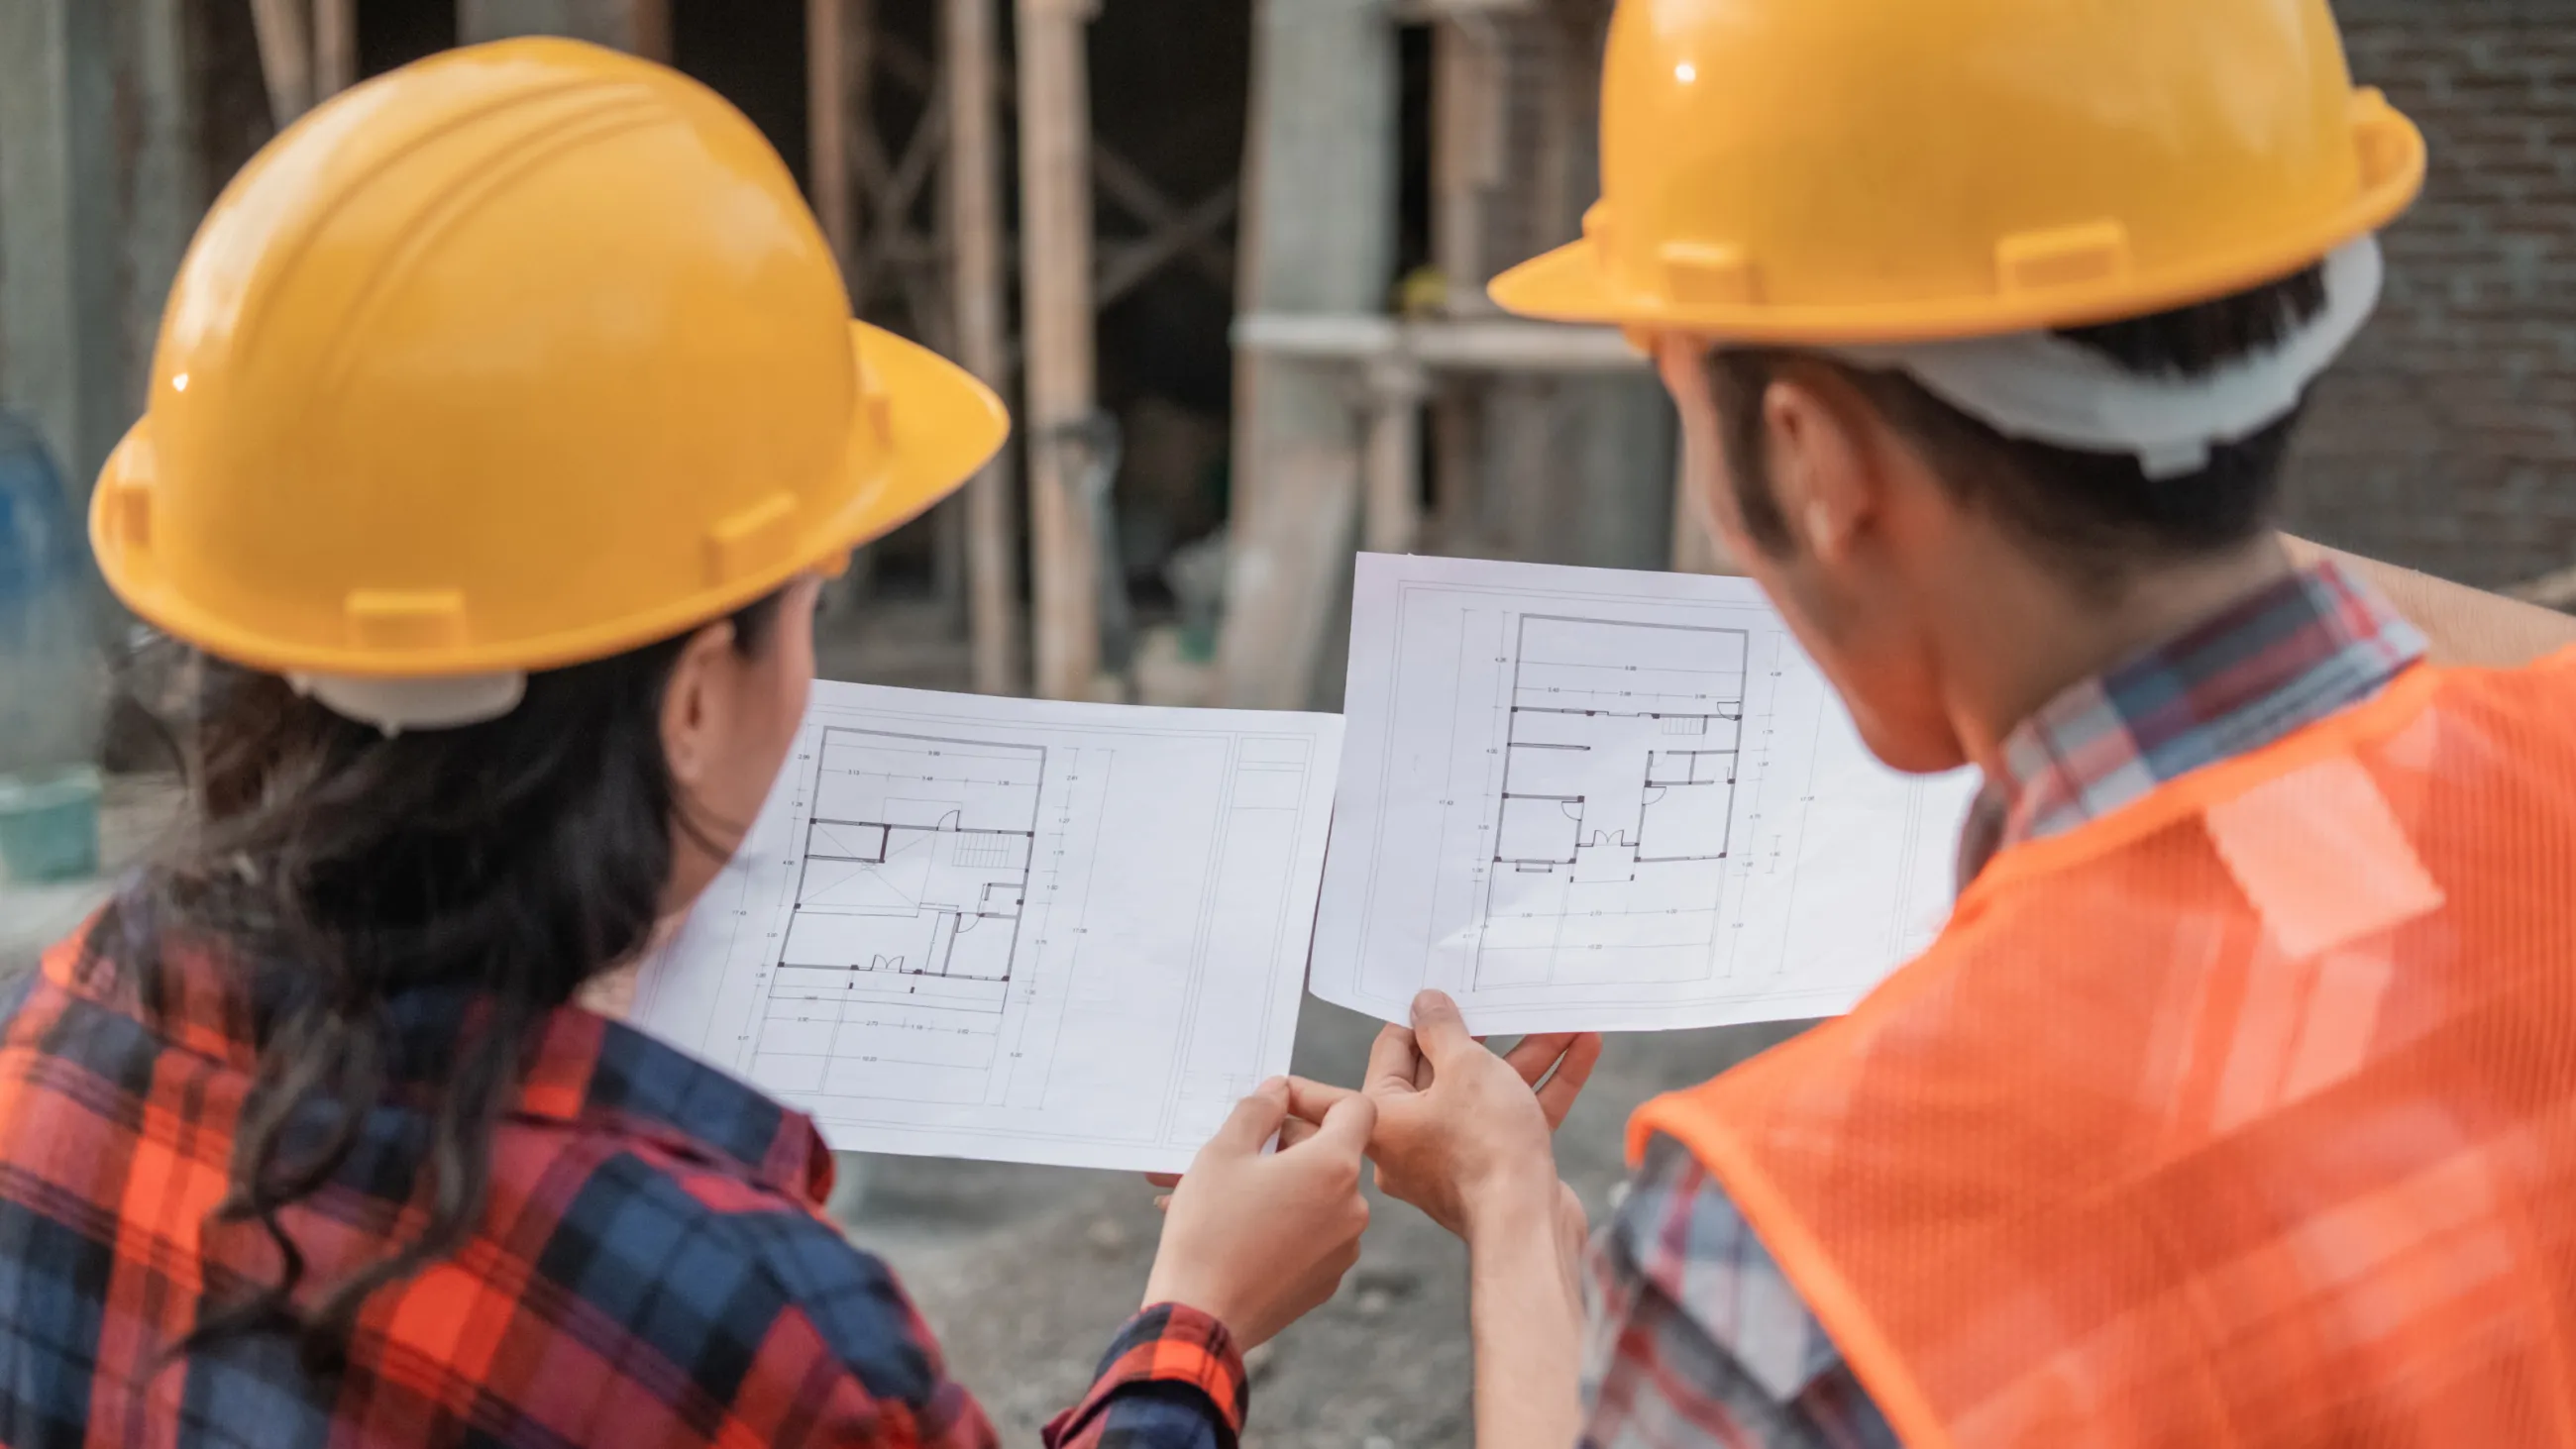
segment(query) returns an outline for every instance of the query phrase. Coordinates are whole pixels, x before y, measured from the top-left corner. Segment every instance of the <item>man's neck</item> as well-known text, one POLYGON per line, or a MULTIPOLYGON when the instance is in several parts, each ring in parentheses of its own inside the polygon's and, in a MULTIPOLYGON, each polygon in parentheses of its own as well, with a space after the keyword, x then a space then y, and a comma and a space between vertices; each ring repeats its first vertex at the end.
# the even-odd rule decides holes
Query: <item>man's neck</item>
POLYGON ((2220 557, 2139 570, 2109 602, 2087 594, 2016 552, 1961 575, 1950 624, 1942 631, 1949 713, 1972 761, 2000 779, 2004 743, 2014 729, 2061 693, 2188 629, 2291 574, 2293 565, 2275 537, 2269 535, 2220 557))

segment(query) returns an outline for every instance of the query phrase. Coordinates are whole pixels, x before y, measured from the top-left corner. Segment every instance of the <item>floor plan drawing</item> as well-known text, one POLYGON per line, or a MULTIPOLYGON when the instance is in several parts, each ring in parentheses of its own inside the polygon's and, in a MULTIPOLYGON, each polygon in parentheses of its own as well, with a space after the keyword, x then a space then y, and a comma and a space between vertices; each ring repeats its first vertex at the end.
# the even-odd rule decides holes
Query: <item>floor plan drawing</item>
POLYGON ((1514 623, 1508 722, 1473 986, 1496 987, 1551 981, 1561 969, 1579 969, 1586 981, 1665 979, 1702 970, 1715 940, 1732 820, 1750 634, 1740 629, 1523 613, 1514 623))
POLYGON ((785 962, 799 968, 1006 982, 1030 879, 1046 750, 827 727, 823 734, 815 815, 810 819, 785 962))
POLYGON ((1742 579, 1369 554, 1358 569, 1346 711, 1349 742, 1318 924, 1310 989, 1324 999, 1397 1021, 1424 985, 1451 991, 1479 1032, 1653 1029, 1838 1013, 1931 937, 1946 914, 1949 842, 1971 790, 1964 778, 1908 779, 1880 767, 1773 609, 1742 579))
POLYGON ((744 847, 638 979, 637 1021, 809 1112, 836 1147, 1118 1167, 1178 1168, 1245 1091, 1288 1065, 1338 764, 1341 721, 1329 716, 1143 709, 955 696, 819 682, 795 751, 744 847))
POLYGON ((996 1089, 993 1073, 1031 879, 1048 754, 1044 747, 828 726, 818 734, 813 792, 792 908, 752 1065, 755 1078, 795 1088, 882 1078, 888 1089, 931 1100, 978 1101, 996 1089), (901 1044, 848 1062, 845 1040, 889 1036, 901 1044))

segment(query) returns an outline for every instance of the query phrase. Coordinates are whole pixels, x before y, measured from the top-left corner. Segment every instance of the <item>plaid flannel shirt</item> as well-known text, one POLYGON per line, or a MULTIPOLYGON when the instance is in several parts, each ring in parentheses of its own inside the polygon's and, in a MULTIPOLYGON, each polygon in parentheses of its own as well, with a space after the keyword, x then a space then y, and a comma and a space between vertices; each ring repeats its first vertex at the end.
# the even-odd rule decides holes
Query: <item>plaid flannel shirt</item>
MULTIPOLYGON (((317 1381, 277 1333, 226 1338, 183 1356, 171 1352, 207 1310, 278 1279, 279 1257, 257 1225, 209 1221, 225 1191, 236 1120, 258 1066, 249 1000, 203 953, 168 952, 162 1009, 146 1007, 105 956, 86 969, 68 942, 0 1002, 0 1444, 26 1449, 83 1443, 251 1446, 470 1444, 540 1449, 823 1444, 979 1449, 996 1441, 983 1411, 945 1372, 934 1341, 885 1264, 853 1248, 821 1213, 832 1161, 809 1119, 641 1034, 576 1007, 552 1013, 493 1146, 488 1206, 461 1249, 364 1300, 342 1374, 317 1381)), ((364 1266, 418 1229, 425 1120, 417 1096, 481 1012, 465 993, 428 991, 398 997, 390 1012, 394 1088, 326 1187, 283 1214, 315 1284, 364 1266)), ((1215 1449, 1235 1443, 1248 1402, 1242 1361, 1222 1324, 1168 1304, 1141 1313, 1119 1332, 1089 1394, 1045 1432, 1055 1449, 1215 1449)))
MULTIPOLYGON (((1628 1194, 1594 1243, 1589 1288, 1593 1300, 1585 1380, 1587 1449, 1683 1449, 1687 1446, 1830 1446, 1834 1449, 1893 1449, 1898 1442, 1819 1322, 1720 1186, 1678 1142, 1654 1138, 1628 1194)), ((1962 832, 1961 886, 2011 843, 2059 834, 2129 804, 2189 771, 2261 748, 2309 724, 2374 697, 2425 654, 2423 637, 2348 573, 2329 565, 2295 575, 2110 671, 2063 691, 2007 739, 2004 778, 1987 782, 1962 832)))

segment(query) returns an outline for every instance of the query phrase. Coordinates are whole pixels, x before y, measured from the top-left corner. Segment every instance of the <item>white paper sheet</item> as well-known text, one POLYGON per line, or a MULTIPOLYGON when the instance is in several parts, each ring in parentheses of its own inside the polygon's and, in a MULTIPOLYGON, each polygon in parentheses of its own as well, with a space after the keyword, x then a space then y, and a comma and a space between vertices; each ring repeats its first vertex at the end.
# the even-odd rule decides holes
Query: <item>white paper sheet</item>
POLYGON ((640 974, 636 1022, 811 1113, 835 1148, 1145 1170, 1179 1170, 1241 1095, 1288 1066, 1335 785, 1342 721, 1330 716, 1132 708, 946 695, 820 682, 796 748, 751 837, 669 945, 640 974))
POLYGON ((1431 985, 1455 994, 1477 1032, 1666 1029, 1839 1014, 1934 936, 1948 913, 1956 835, 1975 787, 1972 773, 1925 779, 1897 775, 1871 758, 1837 699, 1753 584, 1737 579, 1367 554, 1358 569, 1346 712, 1349 734, 1309 984, 1319 998, 1400 1022, 1415 992, 1431 985))

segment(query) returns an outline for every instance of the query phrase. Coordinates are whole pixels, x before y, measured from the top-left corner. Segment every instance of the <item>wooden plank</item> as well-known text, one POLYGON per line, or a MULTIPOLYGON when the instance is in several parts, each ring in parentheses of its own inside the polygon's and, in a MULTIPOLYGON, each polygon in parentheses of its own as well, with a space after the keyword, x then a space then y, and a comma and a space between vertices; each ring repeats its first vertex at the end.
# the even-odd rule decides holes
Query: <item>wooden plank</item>
POLYGON ((1438 551, 1449 551, 1472 536, 1482 440, 1480 390, 1462 386, 1454 379, 1431 403, 1433 475, 1432 527, 1439 541, 1438 551))
MULTIPOLYGON (((1153 230, 1167 226, 1185 210, 1164 192, 1141 167, 1094 136, 1090 144, 1093 179, 1101 194, 1153 230)), ((896 36, 887 35, 878 41, 879 61, 887 76, 926 97, 936 84, 936 73, 930 62, 896 36)), ((1233 250, 1214 238, 1194 240, 1185 253, 1193 265, 1217 284, 1230 289, 1237 280, 1233 250)), ((1005 119, 1017 119, 1017 93, 1009 77, 996 77, 996 96, 1005 119)))
MULTIPOLYGON (((997 77, 998 61, 994 0, 943 0, 943 58, 946 66, 948 147, 943 196, 951 259, 951 296, 957 360, 996 390, 1006 388, 1008 369, 997 77)), ((1022 687, 1021 632, 1017 594, 1018 563, 1012 454, 1007 450, 967 485, 965 557, 974 685, 981 694, 1008 694, 1022 687)))
POLYGON ((854 304, 864 304, 865 283, 857 273, 860 256, 860 215, 853 157, 869 121, 865 110, 873 21, 871 0, 807 0, 807 78, 809 141, 809 184, 817 216, 854 295, 854 304))
MULTIPOLYGON (((880 271, 898 265, 898 258, 910 256, 917 266, 902 273, 906 286, 912 285, 921 260, 936 262, 947 259, 939 238, 918 232, 911 221, 923 192, 929 187, 944 156, 948 122, 943 91, 934 89, 927 110, 916 126, 900 159, 889 164, 873 133, 861 131, 857 158, 867 212, 874 217, 850 280, 855 295, 868 300, 877 295, 880 271)), ((940 344, 931 334, 948 326, 946 306, 914 307, 916 322, 924 329, 923 341, 940 344)))
POLYGON ((313 55, 304 0, 251 0, 264 81, 269 96, 273 121, 281 130, 310 109, 314 99, 313 55))
POLYGON ((627 0, 628 48, 635 54, 668 65, 672 57, 671 43, 670 0, 627 0))
POLYGON ((1492 311, 1482 287, 1491 275, 1485 236, 1485 194, 1501 178, 1500 101, 1491 27, 1443 23, 1432 33, 1432 245, 1435 263, 1447 279, 1448 305, 1452 311, 1492 311))
POLYGON ((1154 229, 1146 238, 1126 245, 1104 261, 1096 287, 1096 306, 1105 310, 1173 260, 1196 251, 1233 220, 1239 207, 1239 185, 1230 181, 1208 197, 1154 229))
POLYGON ((312 0, 313 85, 316 104, 351 87, 359 80, 356 0, 312 0))
POLYGON ((1418 542, 1421 518, 1421 420, 1428 382, 1420 368, 1402 360, 1388 360, 1370 367, 1371 414, 1366 449, 1362 545, 1371 552, 1410 553, 1418 542))
POLYGON ((1090 506, 1080 494, 1087 450, 1081 442, 1096 406, 1090 127, 1085 28, 1093 7, 1084 0, 1016 0, 1020 125, 1023 306, 1025 311, 1028 452, 1034 587, 1034 682, 1038 695, 1054 698, 1092 698, 1100 660, 1098 564, 1090 506))
MULTIPOLYGON (((1164 192, 1142 168, 1118 153, 1094 144, 1093 177, 1102 192, 1153 231, 1164 231, 1186 222, 1186 210, 1164 192)), ((1235 260, 1230 250, 1210 235, 1192 238, 1185 253, 1197 267, 1219 285, 1231 288, 1235 282, 1235 260)))

